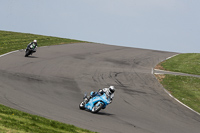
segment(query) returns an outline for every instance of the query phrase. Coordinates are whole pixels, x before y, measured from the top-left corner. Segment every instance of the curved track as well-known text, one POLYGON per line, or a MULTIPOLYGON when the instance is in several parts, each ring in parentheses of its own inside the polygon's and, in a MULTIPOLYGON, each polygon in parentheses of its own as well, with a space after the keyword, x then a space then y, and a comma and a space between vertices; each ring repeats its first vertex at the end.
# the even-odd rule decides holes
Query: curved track
POLYGON ((125 47, 88 43, 77 44, 73 44, 45 47, 38 48, 38 51, 29 58, 24 58, 24 51, 17 52, 4 56, 0 58, 0 103, 23 111, 67 123, 94 131, 109 133, 173 133, 199 133, 200 129, 200 116, 181 105, 167 95, 164 91, 162 87, 151 72, 153 67, 158 63, 166 58, 175 54, 175 53, 159 51, 139 49, 125 47), (96 115, 86 111, 79 110, 78 106, 82 99, 84 92, 88 92, 109 86, 110 85, 117 87, 113 103, 96 115))

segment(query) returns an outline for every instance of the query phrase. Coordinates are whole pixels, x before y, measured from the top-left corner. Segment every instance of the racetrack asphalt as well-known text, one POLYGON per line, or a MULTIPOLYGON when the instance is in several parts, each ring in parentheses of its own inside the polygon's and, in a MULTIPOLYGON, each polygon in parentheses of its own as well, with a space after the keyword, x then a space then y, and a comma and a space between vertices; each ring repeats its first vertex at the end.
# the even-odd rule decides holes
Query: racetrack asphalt
POLYGON ((29 57, 24 57, 25 52, 23 50, 4 56, 0 58, 0 103, 19 110, 38 115, 51 119, 70 124, 93 131, 105 133, 199 133, 200 129, 200 116, 180 104, 168 95, 152 73, 152 68, 163 60, 178 53, 144 49, 140 49, 92 43, 78 43, 44 47, 39 47, 36 53, 29 57), (108 105, 105 110, 101 110, 98 114, 93 114, 87 111, 79 110, 79 105, 85 92, 96 91, 113 84, 116 88, 115 96, 112 104, 108 105))
POLYGON ((195 77, 200 78, 200 75, 189 74, 185 73, 175 72, 163 70, 155 69, 153 71, 154 74, 167 74, 174 75, 187 76, 195 77))

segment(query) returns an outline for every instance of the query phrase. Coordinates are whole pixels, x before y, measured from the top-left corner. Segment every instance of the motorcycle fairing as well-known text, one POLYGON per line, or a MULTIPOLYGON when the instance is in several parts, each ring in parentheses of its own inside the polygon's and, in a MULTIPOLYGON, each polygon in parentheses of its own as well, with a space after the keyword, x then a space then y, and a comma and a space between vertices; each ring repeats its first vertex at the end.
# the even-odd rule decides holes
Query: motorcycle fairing
POLYGON ((99 104, 102 103, 104 104, 103 108, 104 108, 111 102, 107 99, 106 94, 104 94, 100 96, 98 95, 90 99, 90 100, 85 106, 86 109, 92 110, 93 106, 94 108, 95 103, 99 104))

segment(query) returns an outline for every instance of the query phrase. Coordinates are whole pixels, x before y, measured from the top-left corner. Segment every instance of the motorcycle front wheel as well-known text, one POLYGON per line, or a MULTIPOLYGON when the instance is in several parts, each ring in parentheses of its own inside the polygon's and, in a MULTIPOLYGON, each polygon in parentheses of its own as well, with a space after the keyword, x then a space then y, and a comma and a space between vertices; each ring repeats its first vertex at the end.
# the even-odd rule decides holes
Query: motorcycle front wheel
POLYGON ((85 108, 85 104, 86 103, 82 102, 79 104, 79 108, 82 110, 86 109, 85 108))
POLYGON ((25 55, 25 57, 28 57, 30 55, 31 51, 30 50, 26 50, 25 55))
POLYGON ((96 113, 100 111, 104 105, 103 103, 99 103, 98 105, 98 101, 94 106, 91 111, 92 113, 96 113))

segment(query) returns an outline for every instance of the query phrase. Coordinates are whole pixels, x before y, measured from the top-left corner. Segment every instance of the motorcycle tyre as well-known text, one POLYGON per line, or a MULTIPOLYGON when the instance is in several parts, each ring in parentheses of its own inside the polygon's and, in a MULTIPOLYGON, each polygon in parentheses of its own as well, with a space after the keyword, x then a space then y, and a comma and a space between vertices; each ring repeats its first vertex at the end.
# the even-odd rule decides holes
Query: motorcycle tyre
MULTIPOLYGON (((94 106, 91 111, 93 113, 97 113, 98 112, 103 108, 104 104, 102 103, 101 102, 97 108, 96 105, 96 103, 94 106), (96 107, 97 109, 94 108, 96 107)), ((98 103, 98 102, 97 101, 97 103, 98 103)))
POLYGON ((85 108, 85 104, 86 103, 82 102, 79 104, 79 108, 82 110, 86 109, 85 108))
POLYGON ((28 57, 31 53, 31 51, 30 50, 26 50, 25 57, 28 57))

